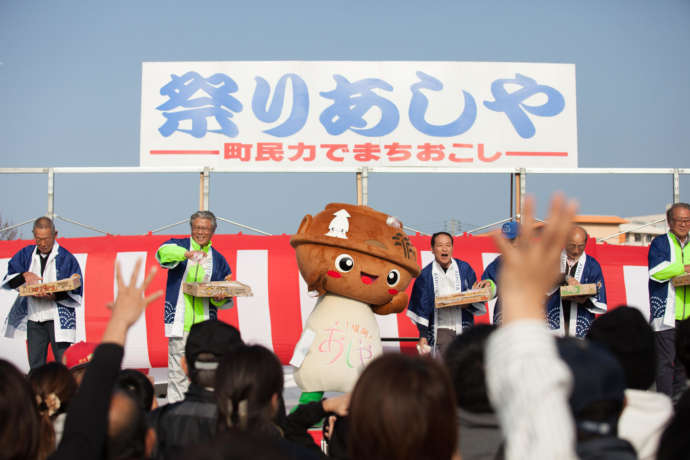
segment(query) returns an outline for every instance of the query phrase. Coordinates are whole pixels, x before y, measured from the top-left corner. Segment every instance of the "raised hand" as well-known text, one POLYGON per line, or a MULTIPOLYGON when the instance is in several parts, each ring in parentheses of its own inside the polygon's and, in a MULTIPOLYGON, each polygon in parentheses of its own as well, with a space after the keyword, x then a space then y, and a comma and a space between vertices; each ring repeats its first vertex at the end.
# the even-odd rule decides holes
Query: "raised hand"
POLYGON ((135 323, 148 304, 162 295, 163 291, 159 290, 145 298, 145 290, 153 279, 157 271, 157 267, 153 266, 151 270, 141 286, 137 286, 136 283, 141 267, 142 261, 140 258, 135 264, 129 284, 125 284, 123 280, 119 263, 116 266, 116 280, 118 288, 118 292, 117 297, 114 302, 107 306, 112 309, 112 315, 109 321, 103 336, 102 341, 124 344, 126 333, 130 326, 135 323))
POLYGON ((576 201, 567 201, 562 194, 556 194, 552 199, 547 222, 540 236, 535 238, 534 200, 531 196, 526 199, 520 233, 514 244, 510 244, 498 231, 492 235, 494 242, 503 255, 503 260, 499 277, 499 294, 503 307, 503 322, 507 323, 522 319, 544 319, 544 311, 545 295, 557 282, 560 276, 560 256, 577 209, 576 201))

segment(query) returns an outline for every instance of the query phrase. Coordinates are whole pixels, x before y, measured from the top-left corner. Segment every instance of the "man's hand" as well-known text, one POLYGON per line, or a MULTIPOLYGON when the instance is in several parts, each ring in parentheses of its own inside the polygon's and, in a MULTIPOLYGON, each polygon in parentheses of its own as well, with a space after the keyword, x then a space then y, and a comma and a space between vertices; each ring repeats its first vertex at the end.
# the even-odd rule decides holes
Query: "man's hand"
POLYGON ((217 302, 221 302, 227 297, 225 297, 221 295, 222 296, 215 296, 214 295, 213 300, 217 302))
POLYGON ((489 288, 491 287, 491 283, 490 280, 486 279, 484 280, 479 280, 474 283, 472 287, 472 289, 476 289, 489 288))
POLYGON ((132 273, 129 286, 123 282, 119 262, 116 266, 116 280, 118 288, 118 292, 117 297, 113 303, 107 306, 112 309, 112 315, 107 325, 101 342, 109 342, 124 345, 127 330, 135 323, 148 304, 162 295, 163 291, 159 290, 145 298, 143 294, 157 272, 157 267, 153 266, 149 274, 144 281, 141 286, 137 287, 136 284, 142 262, 140 258, 136 263, 132 273))
POLYGON ((684 269, 685 273, 690 273, 690 264, 688 264, 684 266, 684 269))
POLYGON ((27 285, 39 284, 39 283, 43 278, 31 272, 24 272, 22 275, 27 285))
POLYGON ((417 345, 417 350, 420 355, 424 355, 428 354, 432 351, 430 346, 429 345, 427 340, 425 337, 421 337, 418 342, 417 345))
POLYGON ((350 400, 351 393, 348 392, 342 395, 326 399, 322 401, 322 406, 325 412, 330 413, 334 413, 339 416, 344 416, 348 415, 350 400))
POLYGON ((503 320, 505 324, 522 319, 544 319, 544 293, 549 291, 556 284, 560 277, 560 258, 577 206, 574 201, 566 202, 562 194, 556 194, 551 202, 548 220, 540 236, 535 239, 534 199, 530 197, 526 198, 520 234, 512 245, 497 231, 492 235, 495 244, 504 256, 498 284, 501 288, 499 294, 503 307, 503 320))
POLYGON ((568 283, 568 286, 576 286, 581 283, 578 280, 571 276, 567 276, 569 277, 566 277, 565 282, 568 283))
POLYGON ((185 257, 193 262, 198 263, 202 261, 207 255, 204 251, 198 250, 196 251, 186 251, 185 253, 185 257))

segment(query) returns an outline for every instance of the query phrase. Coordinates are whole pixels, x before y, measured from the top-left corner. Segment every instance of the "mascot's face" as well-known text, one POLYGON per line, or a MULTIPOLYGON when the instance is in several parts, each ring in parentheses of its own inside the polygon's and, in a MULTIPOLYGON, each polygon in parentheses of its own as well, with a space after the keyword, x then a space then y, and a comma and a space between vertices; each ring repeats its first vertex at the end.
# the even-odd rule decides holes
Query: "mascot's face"
POLYGON ((315 290, 321 295, 331 293, 369 304, 377 314, 395 313, 403 310, 407 303, 407 296, 404 291, 413 277, 420 273, 416 250, 402 229, 402 223, 395 218, 367 207, 333 203, 326 206, 325 210, 313 217, 309 215, 305 216, 297 232, 291 239, 290 244, 295 248, 299 269, 310 290, 315 290))
POLYGON ((366 254, 356 251, 335 247, 312 244, 303 244, 297 250, 297 255, 299 267, 306 268, 303 278, 318 280, 321 290, 346 297, 353 298, 372 305, 382 305, 388 303, 400 292, 405 290, 413 278, 407 269, 391 262, 366 254))

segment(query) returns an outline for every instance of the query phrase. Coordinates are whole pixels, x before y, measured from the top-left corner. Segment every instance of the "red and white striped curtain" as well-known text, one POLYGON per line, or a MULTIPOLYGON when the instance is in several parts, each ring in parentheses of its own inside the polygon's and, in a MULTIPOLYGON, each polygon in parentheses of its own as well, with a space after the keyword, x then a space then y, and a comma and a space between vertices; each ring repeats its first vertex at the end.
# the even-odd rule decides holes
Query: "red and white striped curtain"
MULTIPOLYGON (((290 235, 270 236, 235 235, 214 235, 213 246, 227 258, 235 279, 252 286, 254 297, 237 298, 234 309, 220 311, 219 318, 238 328, 246 342, 262 344, 273 350, 284 364, 288 362, 306 319, 317 300, 310 296, 297 268, 294 251, 289 244, 290 235)), ((155 251, 170 236, 146 235, 60 239, 59 243, 74 254, 80 263, 84 277, 84 308, 77 312, 77 332, 79 340, 99 342, 110 314, 106 306, 115 296, 114 266, 116 261, 120 262, 125 276, 129 276, 138 257, 144 260, 147 271, 156 264, 155 251)), ((637 307, 648 317, 649 307, 647 284, 647 247, 596 244, 591 239, 586 251, 600 262, 605 276, 609 309, 625 304, 637 307)), ((167 367, 167 340, 164 335, 163 316, 163 298, 152 304, 133 327, 127 339, 123 367, 150 368, 167 367)), ((490 237, 461 236, 455 239, 454 256, 470 263, 479 278, 484 268, 498 255, 490 237)), ((417 330, 404 313, 378 318, 382 337, 417 337, 417 330)), ((0 357, 11 361, 23 368, 27 368, 25 341, 1 338, 0 343, 0 357)), ((20 249, 33 241, 0 241, 0 278, 5 276, 8 260, 20 249)), ((432 260, 429 237, 415 236, 410 238, 419 251, 418 258, 425 265, 432 260)), ((0 320, 4 320, 15 297, 16 292, 1 290, 0 295, 0 320)), ((162 269, 151 285, 150 290, 165 289, 166 272, 162 269)), ((412 351, 413 345, 387 341, 384 347, 412 351)), ((489 322, 493 308, 493 301, 486 315, 478 318, 477 322, 489 322)))

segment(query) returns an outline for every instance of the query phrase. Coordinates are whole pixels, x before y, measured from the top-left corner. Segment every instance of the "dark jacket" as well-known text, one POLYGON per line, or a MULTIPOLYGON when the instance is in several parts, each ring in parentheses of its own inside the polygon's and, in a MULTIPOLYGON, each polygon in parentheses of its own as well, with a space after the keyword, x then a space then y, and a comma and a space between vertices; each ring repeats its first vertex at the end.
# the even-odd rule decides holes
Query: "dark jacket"
POLYGON ((150 426, 156 431, 157 439, 157 446, 155 450, 155 459, 166 459, 179 454, 184 448, 194 444, 199 444, 211 441, 216 435, 218 412, 214 392, 206 389, 196 384, 191 383, 183 401, 162 406, 151 413, 149 417, 150 426))
POLYGON ((98 346, 94 352, 94 356, 87 368, 81 385, 71 401, 67 415, 62 439, 56 451, 48 458, 52 460, 70 459, 102 459, 107 435, 108 419, 111 392, 119 372, 124 350, 122 346, 110 343, 106 343, 98 346))
POLYGON ((479 413, 471 412, 458 408, 457 413, 458 417, 460 454, 463 460, 492 460, 495 458, 499 448, 503 442, 503 436, 496 415, 492 413, 479 413))
POLYGON ((586 441, 578 441, 576 448, 577 455, 580 460, 637 460, 638 456, 633 446, 627 441, 614 436, 601 437, 593 438, 586 441))

